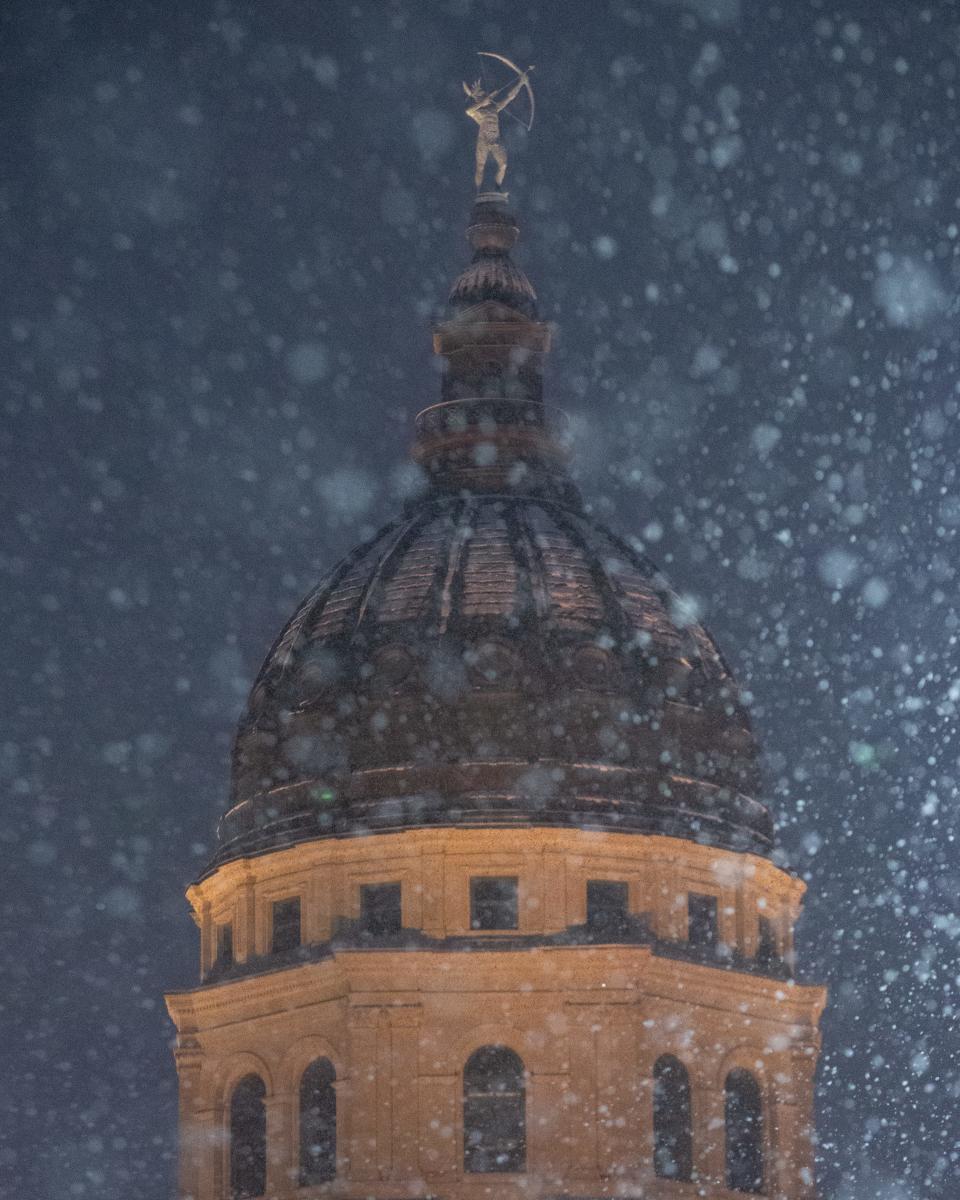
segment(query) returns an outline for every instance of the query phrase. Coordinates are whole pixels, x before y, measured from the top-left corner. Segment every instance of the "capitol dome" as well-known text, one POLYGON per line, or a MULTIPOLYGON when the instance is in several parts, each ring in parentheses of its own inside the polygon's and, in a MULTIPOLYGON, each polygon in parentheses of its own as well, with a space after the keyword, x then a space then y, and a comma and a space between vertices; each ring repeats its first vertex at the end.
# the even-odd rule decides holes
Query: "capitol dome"
POLYGON ((435 349, 446 361, 441 402, 419 416, 414 454, 430 481, 425 493, 370 541, 355 550, 307 597, 276 641, 253 687, 235 745, 232 806, 222 821, 215 863, 304 840, 439 825, 544 825, 654 833, 769 856, 773 823, 756 795, 756 745, 735 682, 707 630, 692 620, 655 565, 587 514, 566 470, 566 454, 542 395, 542 370, 550 329, 537 320, 535 292, 509 256, 518 229, 503 197, 480 197, 468 232, 475 258, 453 287, 449 319, 434 331, 435 349))
POLYGON ((271 649, 254 684, 236 736, 230 809, 221 819, 215 858, 187 892, 200 933, 201 986, 166 998, 179 1035, 182 1194, 202 1200, 305 1196, 526 1200, 751 1195, 812 1200, 814 1153, 810 1114, 824 990, 793 979, 794 930, 805 885, 771 860, 772 824, 758 793, 757 747, 735 682, 709 634, 644 554, 595 519, 572 480, 558 415, 544 400, 543 369, 551 338, 526 275, 509 259, 518 228, 502 194, 478 196, 468 234, 475 255, 454 285, 433 345, 443 364, 440 401, 418 414, 412 451, 425 485, 384 528, 345 557, 304 600, 271 649))

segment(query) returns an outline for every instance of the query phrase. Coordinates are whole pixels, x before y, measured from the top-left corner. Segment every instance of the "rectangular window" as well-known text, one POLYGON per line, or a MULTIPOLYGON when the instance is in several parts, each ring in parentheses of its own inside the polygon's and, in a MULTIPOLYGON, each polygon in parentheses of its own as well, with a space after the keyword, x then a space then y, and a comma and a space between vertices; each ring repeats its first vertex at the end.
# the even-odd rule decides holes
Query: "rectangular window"
POLYGON ((718 925, 718 903, 716 897, 700 894, 688 893, 688 940, 691 945, 706 948, 716 948, 719 940, 718 925))
POLYGON ((623 881, 587 880, 587 925, 594 930, 610 932, 620 932, 626 928, 628 919, 628 884, 623 881))
POLYGON ((402 926, 401 901, 401 883, 382 883, 360 886, 360 923, 361 931, 372 936, 380 936, 400 933, 402 926))
POLYGON ((232 966, 234 961, 232 923, 216 925, 216 964, 225 967, 232 966))
POLYGON ((516 877, 478 877, 471 880, 471 928, 475 930, 511 930, 518 928, 518 881, 516 877))
POLYGON ((272 953, 277 954, 296 948, 301 944, 301 907, 299 897, 274 902, 272 909, 272 953))
POLYGON ((778 957, 773 922, 768 916, 760 915, 758 919, 758 937, 756 957, 758 963, 762 965, 771 965, 778 957))

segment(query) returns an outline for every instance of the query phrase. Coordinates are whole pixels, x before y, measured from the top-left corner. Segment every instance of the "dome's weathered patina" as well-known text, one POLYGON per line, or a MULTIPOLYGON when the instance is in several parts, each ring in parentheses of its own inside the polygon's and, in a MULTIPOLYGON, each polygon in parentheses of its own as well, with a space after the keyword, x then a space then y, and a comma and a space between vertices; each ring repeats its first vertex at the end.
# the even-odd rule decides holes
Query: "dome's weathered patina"
POLYGON ((232 807, 221 823, 217 862, 299 840, 444 824, 556 824, 661 834, 764 855, 773 847, 770 814, 756 798, 756 746, 735 683, 707 631, 692 619, 653 564, 587 514, 566 472, 565 455, 542 399, 542 358, 549 348, 549 329, 537 321, 533 291, 509 258, 517 227, 502 201, 478 202, 469 233, 476 257, 452 289, 450 318, 436 329, 434 346, 447 362, 441 403, 419 415, 414 456, 426 471, 430 486, 400 517, 347 557, 307 598, 277 640, 256 681, 236 739, 232 807))

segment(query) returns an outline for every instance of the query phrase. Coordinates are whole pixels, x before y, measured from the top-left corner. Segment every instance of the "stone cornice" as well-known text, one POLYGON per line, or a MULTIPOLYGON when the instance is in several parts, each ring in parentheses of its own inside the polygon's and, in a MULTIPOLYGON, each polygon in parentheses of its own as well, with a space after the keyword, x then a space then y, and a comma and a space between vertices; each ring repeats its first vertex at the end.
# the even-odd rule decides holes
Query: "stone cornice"
MULTIPOLYGON (((797 909, 807 888, 803 880, 757 854, 731 851, 656 834, 591 830, 587 831, 529 825, 510 829, 510 848, 557 851, 574 855, 595 853, 602 845, 603 853, 626 860, 632 858, 665 868, 677 863, 722 861, 731 882, 750 881, 783 890, 797 909)), ((210 901, 244 883, 326 864, 339 858, 344 839, 316 838, 265 853, 228 861, 188 888, 187 897, 196 909, 203 900, 210 901)), ((479 847, 503 845, 504 834, 502 828, 439 828, 377 833, 384 854, 415 858, 426 853, 442 853, 448 844, 459 854, 468 840, 479 847)))
POLYGON ((417 1004, 423 995, 498 991, 497 978, 505 980, 502 990, 507 994, 551 993, 578 1003, 637 1002, 650 995, 678 1004, 705 1007, 776 1023, 816 1028, 826 999, 826 988, 767 979, 697 964, 656 958, 648 945, 556 946, 539 948, 529 962, 529 978, 524 980, 524 991, 517 992, 517 951, 491 949, 461 956, 456 973, 440 967, 449 962, 448 954, 432 950, 368 950, 336 949, 322 961, 165 996, 168 1010, 179 1030, 196 1032, 269 1016, 281 1011, 336 1001, 382 1007, 417 1004), (551 970, 546 976, 543 969, 543 955, 551 956, 551 970))

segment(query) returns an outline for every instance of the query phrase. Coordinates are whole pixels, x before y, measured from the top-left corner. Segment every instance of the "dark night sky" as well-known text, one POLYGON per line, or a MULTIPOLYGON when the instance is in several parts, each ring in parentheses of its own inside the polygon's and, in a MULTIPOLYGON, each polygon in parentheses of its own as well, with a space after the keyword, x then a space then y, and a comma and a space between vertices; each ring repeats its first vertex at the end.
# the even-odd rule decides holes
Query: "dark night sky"
POLYGON ((428 328, 464 255, 473 137, 459 82, 476 74, 477 48, 536 63, 537 124, 513 139, 510 189, 525 231, 518 254, 559 330, 548 395, 573 418, 579 479, 595 513, 637 539, 696 602, 751 695, 784 855, 810 885, 800 940, 804 974, 831 985, 818 1090, 822 1192, 831 1200, 955 1200, 960 1161, 957 560, 960 496, 957 476, 960 8, 953 2, 766 0, 479 0, 152 2, 7 0, 0 11, 2 480, 3 774, 3 1067, 0 1193, 21 1199, 171 1197, 176 1083, 161 992, 196 980, 196 938, 181 891, 205 861, 226 796, 231 732, 253 672, 296 601, 350 546, 390 516, 413 481, 405 460, 413 414, 438 395, 428 328))

